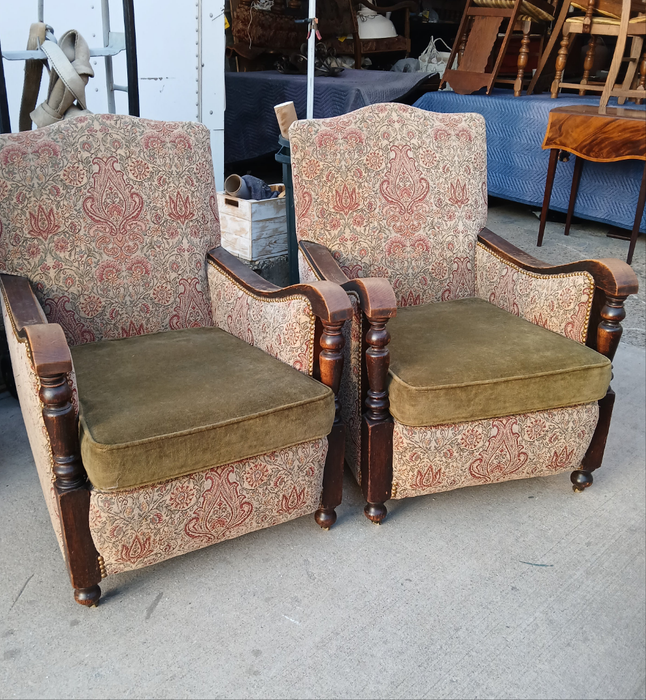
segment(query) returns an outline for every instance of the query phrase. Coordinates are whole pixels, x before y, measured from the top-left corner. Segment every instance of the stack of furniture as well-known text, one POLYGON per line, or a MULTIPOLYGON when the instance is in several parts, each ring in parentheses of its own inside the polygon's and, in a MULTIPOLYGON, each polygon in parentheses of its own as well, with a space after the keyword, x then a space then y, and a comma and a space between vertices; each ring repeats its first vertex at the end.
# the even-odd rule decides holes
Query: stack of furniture
POLYGON ((459 94, 470 94, 484 87, 489 95, 496 82, 513 82, 515 96, 519 96, 523 88, 528 61, 531 36, 538 32, 542 40, 550 23, 554 18, 554 7, 546 0, 468 0, 461 21, 448 64, 449 68, 444 73, 443 82, 448 82, 452 89, 459 94), (513 32, 519 30, 523 33, 517 60, 517 75, 511 80, 498 78, 508 51, 513 32), (503 21, 508 22, 503 37, 499 42, 499 32, 503 21), (459 65, 454 69, 454 62, 457 57, 459 65))

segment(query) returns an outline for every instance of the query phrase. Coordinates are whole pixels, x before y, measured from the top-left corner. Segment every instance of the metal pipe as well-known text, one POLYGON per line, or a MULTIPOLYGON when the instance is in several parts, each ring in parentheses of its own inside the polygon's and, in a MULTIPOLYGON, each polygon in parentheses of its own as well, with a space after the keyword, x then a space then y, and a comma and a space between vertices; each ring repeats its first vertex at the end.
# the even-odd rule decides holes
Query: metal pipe
MULTIPOLYGON (((307 85, 307 100, 306 115, 307 119, 313 119, 314 95, 314 82, 316 35, 316 25, 312 24, 310 27, 310 35, 308 41, 307 85)), ((316 17, 316 0, 309 0, 309 6, 308 17, 311 19, 316 17)))
MULTIPOLYGON (((113 64, 111 56, 105 56, 105 72, 107 95, 108 112, 112 114, 116 113, 116 108, 114 92, 114 85, 113 64)), ((103 46, 106 47, 109 45, 111 28, 110 21, 109 0, 102 0, 102 16, 103 46)))
POLYGON ((126 46, 127 77, 129 114, 133 116, 140 116, 139 92, 137 59, 134 5, 133 0, 123 0, 124 27, 126 46))
POLYGON ((7 96, 3 62, 1 46, 0 47, 0 133, 11 133, 11 129, 7 96))

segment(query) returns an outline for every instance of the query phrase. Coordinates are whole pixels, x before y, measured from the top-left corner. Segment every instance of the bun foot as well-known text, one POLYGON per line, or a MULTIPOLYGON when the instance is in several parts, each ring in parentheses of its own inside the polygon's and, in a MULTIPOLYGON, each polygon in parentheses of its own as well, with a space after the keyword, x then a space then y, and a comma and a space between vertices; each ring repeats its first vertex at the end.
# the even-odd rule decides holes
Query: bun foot
POLYGON ((587 488, 592 485, 593 481, 592 473, 584 470, 576 470, 571 473, 571 480, 574 492, 579 493, 583 492, 587 488))
POLYGON ((376 524, 380 524, 386 518, 387 514, 387 509, 384 503, 367 503, 364 508, 364 512, 367 518, 372 522, 376 524))
POLYGON ((321 528, 325 530, 329 530, 336 521, 337 517, 335 510, 332 508, 319 508, 315 514, 315 519, 317 523, 321 528))
POLYGON ((74 589, 74 597, 77 603, 89 607, 94 607, 98 606, 101 595, 101 588, 97 585, 86 588, 74 589))

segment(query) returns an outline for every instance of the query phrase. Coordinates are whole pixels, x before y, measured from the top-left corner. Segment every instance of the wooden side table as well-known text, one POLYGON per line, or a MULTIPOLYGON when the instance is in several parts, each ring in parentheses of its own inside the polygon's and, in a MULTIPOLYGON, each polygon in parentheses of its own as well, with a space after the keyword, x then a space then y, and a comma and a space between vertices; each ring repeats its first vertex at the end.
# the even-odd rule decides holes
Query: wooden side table
POLYGON ((612 162, 630 159, 644 160, 644 167, 627 259, 629 265, 632 259, 646 200, 646 111, 638 109, 608 108, 606 114, 599 114, 597 107, 588 105, 555 108, 550 111, 547 129, 542 149, 551 149, 538 237, 537 246, 542 246, 544 232, 559 153, 565 151, 576 156, 574 171, 564 234, 569 235, 570 227, 584 160, 596 162, 612 162))

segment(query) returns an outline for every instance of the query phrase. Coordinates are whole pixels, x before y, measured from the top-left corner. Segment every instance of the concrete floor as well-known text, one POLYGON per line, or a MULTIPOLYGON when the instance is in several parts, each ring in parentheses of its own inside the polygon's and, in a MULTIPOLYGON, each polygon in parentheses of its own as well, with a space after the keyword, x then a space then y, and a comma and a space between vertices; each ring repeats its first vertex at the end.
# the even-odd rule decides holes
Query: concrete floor
MULTIPOLYGON (((0 697, 311 698, 645 698, 645 360, 637 321, 630 316, 625 325, 635 328, 617 354, 613 382, 618 398, 603 468, 595 474, 595 484, 581 496, 571 492, 568 474, 466 489, 391 503, 389 520, 379 528, 364 519, 359 488, 348 479, 336 527, 323 533, 309 517, 251 534, 143 570, 106 579, 101 607, 89 610, 75 604, 41 493, 17 402, 4 392, 0 401, 0 697)), ((508 206, 491 209, 490 227, 527 248, 538 227, 526 209, 508 206)), ((568 244, 614 246, 614 255, 624 255, 624 244, 583 228, 574 231, 568 244)), ((549 225, 541 258, 558 254, 558 225, 549 225)), ((643 274, 644 238, 636 255, 643 274)))

